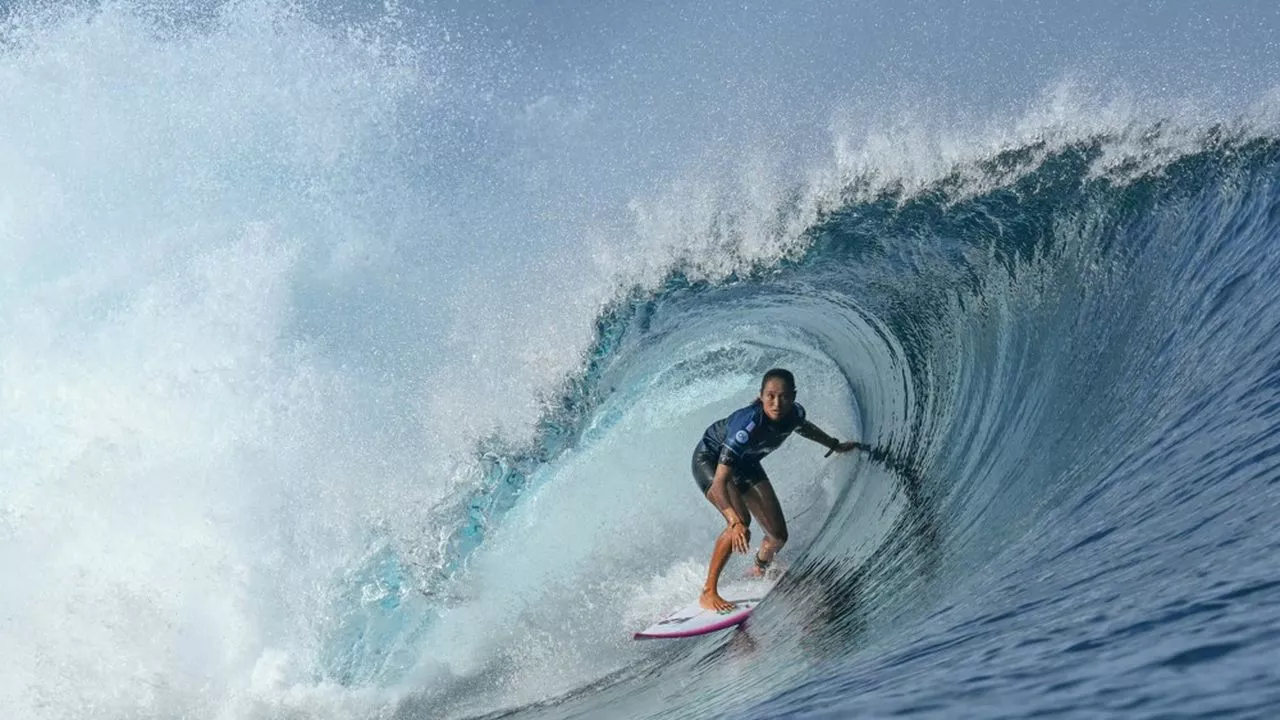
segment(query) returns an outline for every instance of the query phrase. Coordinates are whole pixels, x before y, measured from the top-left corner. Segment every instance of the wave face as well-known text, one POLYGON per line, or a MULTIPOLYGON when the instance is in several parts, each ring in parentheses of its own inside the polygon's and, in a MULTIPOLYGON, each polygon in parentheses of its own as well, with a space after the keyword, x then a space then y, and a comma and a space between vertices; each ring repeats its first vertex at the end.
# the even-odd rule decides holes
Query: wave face
MULTIPOLYGON (((583 62, 529 90, 531 68, 555 65, 556 47, 521 48, 456 7, 444 22, 390 4, 385 15, 252 1, 173 12, 154 4, 8 9, 0 52, 0 429, 0 643, 6 652, 0 704, 22 718, 656 717, 1266 715, 1280 707, 1280 619, 1273 559, 1280 545, 1280 251, 1280 144, 1274 91, 1251 104, 1234 92, 1228 121, 1184 105, 1170 111, 1091 101, 1066 82, 1014 117, 997 110, 985 133, 882 123, 835 99, 831 78, 813 79, 808 55, 756 52, 785 43, 790 22, 810 53, 850 51, 822 14, 780 14, 763 39, 721 8, 654 15, 696 38, 697 67, 719 67, 739 49, 761 80, 749 87, 685 72, 669 34, 633 37, 634 66, 615 49, 583 45, 583 62), (830 458, 796 438, 766 461, 790 524, 786 574, 743 631, 672 643, 633 643, 630 633, 698 593, 718 521, 689 476, 689 454, 705 426, 748 402, 769 366, 794 370, 809 417, 831 433, 872 443, 873 452, 830 458), (808 153, 830 116, 831 149, 808 153)), ((596 8, 589 19, 631 27, 631 17, 596 8)), ((966 67, 922 53, 910 68, 966 67)), ((520 32, 567 30, 530 15, 520 32)))

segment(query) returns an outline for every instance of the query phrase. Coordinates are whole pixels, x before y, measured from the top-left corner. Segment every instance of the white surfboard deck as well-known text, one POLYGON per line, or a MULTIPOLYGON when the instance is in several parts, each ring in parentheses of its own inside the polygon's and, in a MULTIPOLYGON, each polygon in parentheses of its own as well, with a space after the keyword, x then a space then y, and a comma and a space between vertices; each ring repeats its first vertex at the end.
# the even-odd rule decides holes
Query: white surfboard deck
POLYGON ((733 627, 744 622, 772 588, 776 581, 762 580, 750 580, 719 588, 721 597, 736 604, 733 609, 721 612, 704 609, 695 601, 673 611, 654 624, 634 634, 632 639, 668 639, 693 637, 733 627))

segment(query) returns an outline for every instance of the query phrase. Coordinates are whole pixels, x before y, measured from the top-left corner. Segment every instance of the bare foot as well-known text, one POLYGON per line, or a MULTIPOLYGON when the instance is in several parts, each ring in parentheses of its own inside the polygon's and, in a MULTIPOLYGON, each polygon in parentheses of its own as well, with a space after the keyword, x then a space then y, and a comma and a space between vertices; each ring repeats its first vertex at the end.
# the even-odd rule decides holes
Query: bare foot
POLYGON ((718 612, 725 612, 733 609, 735 605, 723 599, 715 589, 705 589, 701 595, 699 601, 700 606, 706 609, 718 612))

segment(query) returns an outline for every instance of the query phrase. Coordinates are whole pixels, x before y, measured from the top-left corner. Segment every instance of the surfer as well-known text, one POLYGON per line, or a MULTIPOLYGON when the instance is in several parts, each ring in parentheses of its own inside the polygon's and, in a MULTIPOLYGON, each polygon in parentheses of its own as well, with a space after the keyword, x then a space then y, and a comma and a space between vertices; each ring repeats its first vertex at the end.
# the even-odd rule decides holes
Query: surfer
POLYGON ((728 524, 715 542, 707 579, 698 603, 708 610, 726 611, 735 607, 718 594, 718 580, 731 552, 747 553, 750 537, 750 523, 753 515, 767 534, 755 558, 754 573, 763 576, 774 557, 788 539, 786 522, 780 505, 760 460, 778 447, 794 432, 841 454, 864 446, 854 441, 840 442, 806 420, 804 407, 795 402, 796 386, 793 374, 786 369, 775 368, 764 373, 758 398, 750 405, 709 426, 693 452, 692 473, 705 497, 721 512, 728 524))

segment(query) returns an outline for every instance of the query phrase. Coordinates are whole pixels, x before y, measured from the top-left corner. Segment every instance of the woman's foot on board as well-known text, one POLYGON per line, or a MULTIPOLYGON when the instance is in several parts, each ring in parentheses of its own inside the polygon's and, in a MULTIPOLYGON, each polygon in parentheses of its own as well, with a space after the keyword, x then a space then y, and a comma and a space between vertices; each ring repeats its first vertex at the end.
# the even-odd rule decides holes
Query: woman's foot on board
POLYGON ((704 589, 699 599, 699 603, 702 608, 718 612, 726 612, 732 610, 735 606, 735 604, 725 600, 718 593, 716 589, 712 588, 710 589, 704 589))

